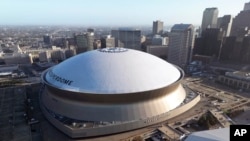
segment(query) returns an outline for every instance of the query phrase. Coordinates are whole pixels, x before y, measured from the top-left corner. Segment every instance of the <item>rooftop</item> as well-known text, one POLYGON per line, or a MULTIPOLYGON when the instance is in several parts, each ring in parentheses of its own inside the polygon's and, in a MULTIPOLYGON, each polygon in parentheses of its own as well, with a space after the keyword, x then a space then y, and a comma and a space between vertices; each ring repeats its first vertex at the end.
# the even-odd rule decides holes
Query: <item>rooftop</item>
POLYGON ((229 128, 220 128, 222 129, 209 130, 197 132, 195 132, 188 136, 186 140, 184 141, 229 141, 229 128))
POLYGON ((60 89, 73 91, 78 92, 100 94, 113 94, 130 93, 147 91, 162 88, 170 85, 174 83, 179 80, 182 74, 179 69, 164 60, 150 54, 135 50, 122 48, 105 48, 107 49, 95 50, 77 55, 55 66, 47 71, 44 78, 46 82, 55 87, 60 89))
POLYGON ((171 32, 173 30, 186 30, 190 28, 191 26, 192 28, 192 24, 176 24, 171 28, 171 32))

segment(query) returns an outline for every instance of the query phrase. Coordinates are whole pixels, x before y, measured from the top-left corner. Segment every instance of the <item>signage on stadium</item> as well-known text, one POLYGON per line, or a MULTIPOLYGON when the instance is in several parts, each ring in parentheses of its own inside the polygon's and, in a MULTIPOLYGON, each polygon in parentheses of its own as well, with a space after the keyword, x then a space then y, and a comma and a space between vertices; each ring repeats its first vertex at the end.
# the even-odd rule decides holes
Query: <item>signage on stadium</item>
POLYGON ((59 82, 64 84, 71 85, 71 83, 74 81, 66 79, 59 76, 55 74, 51 71, 48 72, 48 73, 51 78, 59 82))

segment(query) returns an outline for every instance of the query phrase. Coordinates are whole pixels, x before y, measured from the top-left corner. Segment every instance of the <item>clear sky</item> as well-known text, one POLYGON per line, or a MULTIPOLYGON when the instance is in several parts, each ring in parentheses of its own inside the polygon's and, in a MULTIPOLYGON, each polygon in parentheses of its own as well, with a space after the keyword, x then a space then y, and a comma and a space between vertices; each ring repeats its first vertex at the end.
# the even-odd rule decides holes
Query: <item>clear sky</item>
POLYGON ((219 17, 228 14, 235 16, 243 9, 245 3, 250 1, 248 0, 0 0, 0 25, 76 25, 97 26, 101 25, 108 26, 122 26, 145 25, 152 25, 153 20, 160 20, 164 22, 164 25, 172 25, 176 23, 188 23, 196 25, 201 25, 202 16, 204 9, 210 7, 217 7, 219 10, 219 17))

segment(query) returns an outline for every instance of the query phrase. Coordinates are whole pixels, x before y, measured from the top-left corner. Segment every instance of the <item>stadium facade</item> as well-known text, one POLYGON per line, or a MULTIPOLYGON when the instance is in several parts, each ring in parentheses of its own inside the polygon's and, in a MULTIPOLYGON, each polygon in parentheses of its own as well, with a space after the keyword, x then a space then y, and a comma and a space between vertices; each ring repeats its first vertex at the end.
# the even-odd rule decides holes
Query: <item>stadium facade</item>
POLYGON ((128 131, 148 126, 165 121, 178 115, 186 111, 195 105, 200 99, 199 94, 188 98, 186 92, 180 83, 184 75, 183 71, 179 68, 155 56, 136 50, 114 47, 95 50, 83 53, 73 57, 45 71, 42 75, 42 83, 44 84, 40 95, 40 102, 41 108, 46 118, 56 127, 61 131, 73 138, 87 137, 104 135, 128 131))

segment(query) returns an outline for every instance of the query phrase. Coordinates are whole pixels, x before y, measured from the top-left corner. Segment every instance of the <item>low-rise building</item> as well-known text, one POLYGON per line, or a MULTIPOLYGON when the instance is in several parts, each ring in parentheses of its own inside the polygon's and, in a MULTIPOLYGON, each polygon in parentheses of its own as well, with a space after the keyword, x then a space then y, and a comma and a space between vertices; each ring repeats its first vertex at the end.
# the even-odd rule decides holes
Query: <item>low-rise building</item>
POLYGON ((225 75, 220 75, 218 78, 218 82, 219 82, 226 85, 231 87, 234 88, 247 91, 250 91, 250 71, 236 71, 234 72, 226 72, 225 75))
POLYGON ((146 52, 161 58, 164 59, 168 58, 167 57, 167 52, 168 46, 166 45, 148 45, 146 49, 146 52))
POLYGON ((31 54, 27 54, 15 53, 17 54, 7 55, 3 56, 3 59, 6 65, 17 64, 32 64, 33 62, 32 56, 31 54))
POLYGON ((44 52, 40 52, 39 55, 39 61, 42 62, 50 62, 51 60, 51 56, 49 51, 42 51, 44 52))

